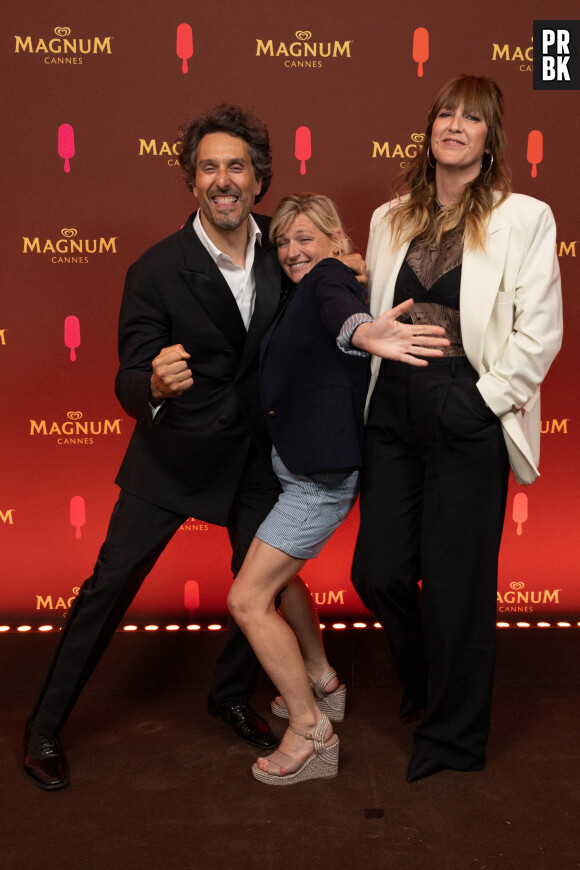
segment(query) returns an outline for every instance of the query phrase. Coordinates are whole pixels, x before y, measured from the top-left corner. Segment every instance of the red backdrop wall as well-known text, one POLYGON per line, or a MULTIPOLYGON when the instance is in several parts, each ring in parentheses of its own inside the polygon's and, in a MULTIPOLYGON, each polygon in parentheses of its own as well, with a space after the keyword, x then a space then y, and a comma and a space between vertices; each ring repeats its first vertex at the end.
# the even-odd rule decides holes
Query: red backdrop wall
MULTIPOLYGON (((196 205, 181 178, 172 144, 180 122, 222 100, 239 102, 256 110, 271 127, 275 180, 258 210, 269 214, 283 194, 306 189, 327 193, 337 202, 351 237, 364 253, 371 211, 390 197, 390 182, 420 142, 429 103, 443 81, 463 71, 497 79, 507 99, 508 156, 515 190, 549 202, 556 216, 565 305, 565 343, 544 387, 541 479, 530 489, 511 484, 500 568, 498 619, 510 622, 580 618, 580 549, 575 489, 578 477, 576 357, 580 334, 577 288, 580 247, 577 128, 580 106, 579 91, 533 90, 533 20, 577 18, 577 0, 489 1, 479 8, 459 0, 388 2, 384 0, 339 0, 317 5, 302 0, 280 7, 264 0, 204 2, 142 0, 138 5, 109 0, 94 4, 26 0, 5 10, 1 58, 5 71, 2 296, 0 338, 2 378, 0 525, 0 622, 56 623, 92 569, 117 494, 113 480, 133 426, 114 398, 117 315, 126 268, 149 246, 179 227, 196 205), (309 128, 313 147, 303 175, 295 151, 296 130, 309 128), (528 159, 528 138, 535 129, 542 134, 543 154, 535 173, 528 159), (191 27, 192 49, 177 52, 176 33, 181 24, 191 27)), ((132 606, 132 618, 139 623, 154 614, 184 622, 223 614, 229 578, 229 550, 224 530, 193 519, 177 533, 132 606)), ((322 616, 353 618, 365 612, 348 579, 357 518, 356 511, 323 552, 304 572, 322 616)))

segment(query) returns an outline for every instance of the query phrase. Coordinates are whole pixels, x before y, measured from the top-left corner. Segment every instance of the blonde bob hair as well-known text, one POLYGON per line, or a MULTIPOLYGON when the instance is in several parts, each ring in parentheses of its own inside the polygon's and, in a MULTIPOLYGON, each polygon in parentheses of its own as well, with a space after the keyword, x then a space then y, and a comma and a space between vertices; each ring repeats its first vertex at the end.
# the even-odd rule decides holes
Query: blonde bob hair
POLYGON ((396 178, 393 186, 397 197, 408 195, 392 208, 388 216, 395 244, 402 244, 420 235, 438 245, 443 234, 465 222, 466 245, 484 248, 487 221, 491 211, 507 198, 511 191, 510 173, 505 163, 505 135, 503 127, 504 100, 501 90, 493 80, 483 77, 462 75, 447 82, 439 91, 429 111, 423 146, 400 175, 396 178), (435 159, 430 151, 431 134, 434 122, 442 108, 454 110, 461 106, 469 113, 474 113, 482 117, 488 129, 480 173, 466 185, 459 201, 453 208, 440 209, 436 207, 435 159))
POLYGON ((292 222, 301 214, 307 216, 320 231, 336 244, 339 255, 348 254, 351 249, 351 242, 342 227, 337 208, 334 202, 326 196, 307 192, 286 196, 281 200, 272 217, 270 225, 269 236, 271 243, 275 244, 278 237, 287 231, 292 222))

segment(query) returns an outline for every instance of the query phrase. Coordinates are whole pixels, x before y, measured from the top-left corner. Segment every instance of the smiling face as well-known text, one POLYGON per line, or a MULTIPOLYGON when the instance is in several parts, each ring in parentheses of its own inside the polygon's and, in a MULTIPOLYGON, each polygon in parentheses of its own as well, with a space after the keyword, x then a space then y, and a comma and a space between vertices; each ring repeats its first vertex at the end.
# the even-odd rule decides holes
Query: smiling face
POLYGON ((330 238, 318 228, 306 214, 299 214, 276 238, 278 256, 281 267, 294 283, 298 283, 313 267, 317 263, 324 258, 334 256, 338 251, 338 246, 336 240, 330 238))
POLYGON ((435 117, 431 131, 430 144, 431 152, 437 163, 437 171, 452 172, 465 184, 479 174, 488 134, 488 126, 479 112, 467 112, 461 104, 454 109, 442 107, 435 117))
POLYGON ((235 230, 246 221, 253 207, 256 195, 260 192, 261 182, 256 179, 248 146, 244 139, 220 132, 205 135, 201 140, 198 147, 194 192, 202 212, 202 222, 206 228, 208 223, 222 230, 235 230))

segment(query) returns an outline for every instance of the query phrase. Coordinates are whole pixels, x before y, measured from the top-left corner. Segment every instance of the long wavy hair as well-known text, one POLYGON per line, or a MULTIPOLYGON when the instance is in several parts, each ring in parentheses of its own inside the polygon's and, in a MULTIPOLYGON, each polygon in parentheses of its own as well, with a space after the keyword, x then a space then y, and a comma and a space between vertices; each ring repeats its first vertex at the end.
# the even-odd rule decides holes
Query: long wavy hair
POLYGON ((396 196, 400 198, 387 215, 395 245, 400 245, 420 236, 435 244, 440 244, 442 234, 464 223, 467 246, 485 248, 487 221, 492 210, 507 198, 512 190, 509 170, 505 163, 505 135, 503 127, 503 96, 497 84, 489 78, 463 75, 446 82, 437 94, 429 112, 423 146, 405 169, 395 180, 393 185, 396 196), (433 124, 442 108, 454 110, 461 106, 468 112, 478 114, 485 120, 488 130, 485 148, 493 158, 484 153, 480 175, 465 185, 460 201, 451 208, 439 209, 436 204, 435 159, 429 151, 433 124))

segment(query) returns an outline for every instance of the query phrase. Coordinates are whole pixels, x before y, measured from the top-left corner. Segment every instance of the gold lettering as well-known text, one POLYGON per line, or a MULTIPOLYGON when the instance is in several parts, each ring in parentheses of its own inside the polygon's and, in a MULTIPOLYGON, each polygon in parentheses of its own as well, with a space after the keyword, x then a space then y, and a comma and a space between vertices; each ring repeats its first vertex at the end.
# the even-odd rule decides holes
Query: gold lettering
POLYGON ((266 44, 260 39, 255 40, 257 43, 256 56, 258 56, 262 53, 263 54, 268 54, 273 57, 273 43, 272 39, 268 40, 266 44))
POLYGON ((3 523, 7 523, 10 525, 14 525, 13 518, 13 513, 14 509, 8 509, 5 513, 0 509, 0 518, 3 523))

